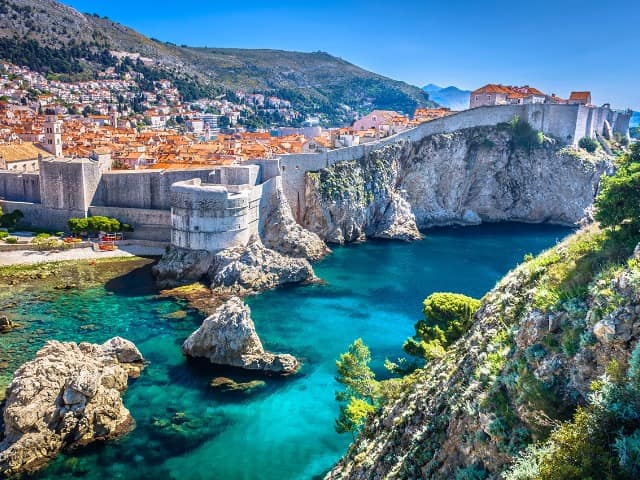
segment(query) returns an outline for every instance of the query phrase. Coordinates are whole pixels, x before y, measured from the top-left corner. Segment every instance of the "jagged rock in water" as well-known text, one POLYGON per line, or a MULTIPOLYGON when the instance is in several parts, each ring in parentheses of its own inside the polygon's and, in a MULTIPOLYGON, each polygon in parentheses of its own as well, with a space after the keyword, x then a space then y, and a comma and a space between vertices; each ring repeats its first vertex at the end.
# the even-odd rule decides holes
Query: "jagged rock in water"
POLYGON ((414 216, 411 210, 411 206, 399 194, 394 192, 391 196, 390 200, 383 213, 381 219, 378 223, 378 230, 371 235, 376 238, 382 238, 404 240, 409 241, 422 239, 422 237, 417 227, 414 216))
POLYGON ((0 334, 7 333, 12 330, 15 326, 15 324, 5 315, 0 315, 0 334))
POLYGON ((70 450, 96 441, 114 439, 130 431, 134 426, 134 420, 123 404, 121 395, 127 388, 128 377, 138 375, 144 365, 144 359, 134 344, 117 336, 101 345, 51 341, 37 352, 35 359, 22 365, 15 373, 7 392, 3 414, 4 434, 0 447, 0 476, 12 476, 36 471, 64 450, 70 450))
POLYGON ((211 363, 254 370, 284 374, 294 373, 299 367, 299 362, 290 354, 274 354, 265 351, 255 329, 254 324, 250 316, 250 309, 239 297, 234 297, 217 309, 215 313, 204 320, 201 326, 186 339, 182 346, 182 352, 191 357, 201 357, 209 359, 211 363))
POLYGON ((286 256, 306 259, 311 261, 318 260, 330 252, 325 243, 314 233, 304 228, 294 220, 290 207, 281 185, 281 178, 274 178, 275 186, 273 192, 262 199, 260 217, 260 237, 264 246, 286 256))
POLYGON ((305 259, 286 257, 273 250, 265 248, 260 241, 256 240, 246 247, 235 247, 216 253, 211 266, 208 272, 208 276, 211 280, 213 289, 222 289, 232 291, 241 294, 251 293, 273 288, 279 285, 290 283, 296 283, 315 280, 315 276, 309 262, 305 259))
POLYGON ((171 288, 182 285, 199 281, 206 275, 213 261, 214 254, 210 252, 202 250, 189 250, 172 246, 165 253, 157 264, 152 267, 152 272, 159 288, 171 288))
POLYGON ((337 163, 318 172, 308 172, 305 181, 305 209, 300 223, 326 241, 342 243, 369 237, 385 236, 387 219, 384 214, 398 197, 406 201, 410 213, 399 215, 398 224, 414 221, 418 228, 457 224, 465 225, 499 221, 548 222, 573 225, 584 217, 586 209, 592 204, 601 176, 612 163, 605 154, 589 154, 584 151, 559 146, 554 139, 545 138, 542 144, 524 148, 508 127, 475 127, 448 133, 431 135, 417 142, 401 141, 381 147, 360 160, 337 163))
POLYGON ((572 236, 537 259, 522 264, 503 279, 485 296, 469 331, 449 349, 442 359, 430 360, 426 366, 413 374, 413 383, 369 419, 363 430, 345 456, 325 478, 330 479, 442 479, 458 477, 469 469, 486 479, 498 479, 517 454, 533 441, 545 440, 558 421, 570 418, 576 407, 587 403, 594 380, 599 380, 613 361, 625 366, 640 339, 640 268, 632 262, 623 263, 608 276, 591 279, 586 295, 545 308, 540 306, 540 299, 544 297, 543 275, 556 263, 571 268, 575 259, 570 252, 578 241, 583 246, 591 241, 589 229, 572 236))

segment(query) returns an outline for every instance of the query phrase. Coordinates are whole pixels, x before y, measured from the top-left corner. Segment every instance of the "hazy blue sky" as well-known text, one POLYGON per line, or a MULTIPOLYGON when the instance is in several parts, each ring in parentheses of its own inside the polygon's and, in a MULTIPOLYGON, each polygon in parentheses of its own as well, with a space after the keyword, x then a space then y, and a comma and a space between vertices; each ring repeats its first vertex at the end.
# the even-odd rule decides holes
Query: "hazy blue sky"
POLYGON ((271 48, 304 51, 325 51, 373 71, 420 86, 431 83, 472 89, 487 83, 529 84, 547 92, 566 97, 571 90, 592 90, 595 104, 610 101, 615 107, 631 107, 640 111, 640 3, 636 0, 538 0, 530 3, 511 0, 466 1, 458 0, 353 0, 282 0, 270 2, 242 0, 190 0, 170 1, 148 0, 62 0, 83 12, 99 13, 157 39, 196 46, 271 48))

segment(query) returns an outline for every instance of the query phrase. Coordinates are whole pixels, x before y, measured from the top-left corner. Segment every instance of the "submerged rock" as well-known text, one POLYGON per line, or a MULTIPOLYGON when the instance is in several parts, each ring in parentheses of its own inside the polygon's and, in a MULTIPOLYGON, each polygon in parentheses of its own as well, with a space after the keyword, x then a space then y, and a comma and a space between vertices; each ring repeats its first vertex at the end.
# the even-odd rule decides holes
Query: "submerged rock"
POLYGON ((226 377, 216 377, 211 381, 210 385, 212 388, 220 390, 224 392, 235 392, 250 393, 255 390, 266 386, 266 382, 262 380, 254 380, 246 382, 238 382, 226 377))
POLYGON ((6 403, 3 412, 4 436, 0 446, 0 476, 12 476, 36 471, 64 450, 70 450, 96 441, 117 438, 134 428, 134 420, 123 404, 121 395, 127 388, 127 377, 138 375, 144 365, 144 359, 134 344, 119 337, 115 337, 101 345, 81 343, 51 341, 37 352, 35 359, 22 365, 15 373, 13 380, 7 389, 6 403))
POLYGON ((250 316, 250 308, 237 297, 233 297, 216 310, 214 314, 204 320, 201 326, 186 339, 182 346, 182 352, 191 357, 201 357, 209 359, 211 363, 254 370, 284 374, 294 373, 299 367, 299 363, 296 358, 288 354, 275 354, 265 351, 261 342, 255 330, 254 324, 250 316))

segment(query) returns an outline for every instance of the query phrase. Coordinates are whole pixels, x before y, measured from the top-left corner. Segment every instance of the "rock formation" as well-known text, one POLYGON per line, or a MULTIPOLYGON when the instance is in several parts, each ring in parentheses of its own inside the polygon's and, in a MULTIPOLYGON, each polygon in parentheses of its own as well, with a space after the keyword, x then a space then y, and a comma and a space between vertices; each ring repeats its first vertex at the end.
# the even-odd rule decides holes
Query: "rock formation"
POLYGON ((588 293, 545 307, 547 284, 541 285, 540 280, 553 281, 554 273, 574 264, 577 246, 583 247, 597 237, 589 237, 589 232, 582 231, 535 259, 524 263, 508 275, 485 297, 469 332, 449 348, 444 358, 432 361, 412 375, 413 384, 405 383, 403 393, 386 405, 370 419, 346 455, 325 478, 333 480, 342 479, 486 478, 497 479, 518 453, 533 441, 544 440, 559 420, 569 419, 576 406, 587 402, 594 381, 600 379, 613 360, 619 365, 626 365, 640 338, 640 268, 638 263, 630 262, 588 281, 588 293), (546 272, 555 265, 559 266, 547 277, 546 272))
POLYGON ((314 233, 304 228, 294 220, 289 204, 282 188, 281 181, 277 177, 276 186, 272 194, 263 199, 264 206, 261 210, 260 217, 260 237, 265 247, 273 250, 285 256, 304 258, 311 261, 318 260, 330 252, 325 243, 314 233))
POLYGON ((144 359, 133 343, 116 336, 103 344, 49 342, 37 352, 35 359, 22 365, 15 373, 12 381, 7 390, 6 401, 3 413, 4 432, 0 448, 0 476, 11 476, 36 471, 64 450, 70 450, 96 441, 116 438, 130 431, 134 426, 134 420, 123 404, 121 395, 127 388, 128 376, 137 376, 143 367, 144 359))
POLYGON ((0 334, 9 333, 14 327, 15 329, 15 325, 12 320, 11 320, 5 315, 0 315, 0 334))
POLYGON ((210 282, 212 289, 224 293, 233 293, 239 295, 255 293, 283 284, 310 281, 315 279, 312 267, 306 259, 289 257, 267 248, 257 239, 253 239, 249 245, 229 248, 216 253, 201 251, 193 251, 172 247, 154 267, 154 274, 159 288, 170 288, 206 279, 210 282))
POLYGON ((312 267, 306 259, 287 257, 264 247, 259 241, 255 241, 246 247, 236 247, 224 250, 216 254, 208 273, 213 288, 225 288, 239 293, 251 293, 273 288, 283 284, 310 281, 315 278, 312 267))
POLYGON ((417 228, 444 225, 502 221, 547 222, 574 225, 585 215, 585 209, 591 205, 601 176, 610 165, 605 155, 589 155, 584 151, 558 147, 555 140, 547 138, 540 144, 519 137, 508 124, 495 127, 476 127, 445 134, 431 135, 417 142, 401 141, 383 147, 358 160, 338 163, 316 173, 309 172, 306 177, 305 196, 306 209, 301 224, 328 242, 343 243, 367 237, 381 237, 418 238, 417 228))
POLYGON ((204 320, 201 326, 186 339, 182 346, 182 352, 191 357, 201 357, 209 359, 211 363, 254 370, 284 374, 294 373, 299 367, 299 362, 290 354, 273 354, 265 351, 255 329, 254 324, 250 316, 250 309, 239 297, 234 297, 217 309, 215 313, 204 320))

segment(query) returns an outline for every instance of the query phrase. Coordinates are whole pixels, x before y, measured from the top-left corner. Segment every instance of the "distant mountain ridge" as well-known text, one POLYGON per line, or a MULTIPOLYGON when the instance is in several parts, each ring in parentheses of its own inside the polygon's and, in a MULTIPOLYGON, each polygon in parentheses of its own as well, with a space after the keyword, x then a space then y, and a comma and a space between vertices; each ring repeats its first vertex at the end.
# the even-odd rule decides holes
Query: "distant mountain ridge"
POLYGON ((172 73, 171 79, 181 79, 183 90, 197 94, 208 90, 213 94, 235 89, 276 95, 291 101, 304 113, 322 113, 337 123, 349 121, 351 111, 365 112, 375 109, 389 109, 411 114, 416 107, 435 107, 428 94, 417 87, 370 72, 346 61, 323 52, 304 53, 262 49, 196 48, 178 45, 149 38, 127 27, 97 15, 83 14, 55 0, 0 0, 0 57, 15 63, 21 61, 32 69, 47 73, 56 73, 75 78, 81 77, 92 78, 96 71, 110 65, 110 52, 116 51, 137 54, 152 61, 154 69, 172 73))
POLYGON ((429 84, 423 87, 423 91, 429 94, 431 100, 439 104, 452 110, 463 110, 469 108, 469 104, 471 91, 466 90, 462 90, 454 86, 443 87, 433 84, 429 84))

